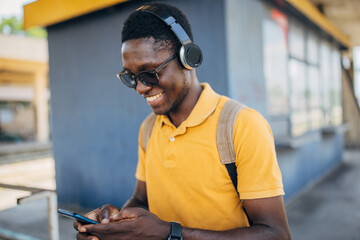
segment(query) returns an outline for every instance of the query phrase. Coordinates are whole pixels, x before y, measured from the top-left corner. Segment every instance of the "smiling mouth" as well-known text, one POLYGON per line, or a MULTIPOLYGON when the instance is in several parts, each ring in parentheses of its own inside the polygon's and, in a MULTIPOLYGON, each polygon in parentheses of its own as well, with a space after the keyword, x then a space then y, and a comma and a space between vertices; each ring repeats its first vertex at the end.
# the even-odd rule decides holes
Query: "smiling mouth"
POLYGON ((149 102, 151 102, 157 99, 163 95, 163 93, 161 93, 148 97, 146 97, 146 100, 149 102))

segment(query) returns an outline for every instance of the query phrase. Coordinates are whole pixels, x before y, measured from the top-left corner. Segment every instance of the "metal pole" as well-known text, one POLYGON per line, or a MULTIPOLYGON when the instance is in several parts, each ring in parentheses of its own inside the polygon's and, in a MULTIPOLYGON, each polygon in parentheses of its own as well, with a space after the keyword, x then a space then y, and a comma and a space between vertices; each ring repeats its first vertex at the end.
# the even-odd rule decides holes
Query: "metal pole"
POLYGON ((48 208, 48 225, 50 237, 51 240, 59 240, 59 228, 57 210, 57 194, 54 192, 49 192, 49 195, 47 196, 48 208))

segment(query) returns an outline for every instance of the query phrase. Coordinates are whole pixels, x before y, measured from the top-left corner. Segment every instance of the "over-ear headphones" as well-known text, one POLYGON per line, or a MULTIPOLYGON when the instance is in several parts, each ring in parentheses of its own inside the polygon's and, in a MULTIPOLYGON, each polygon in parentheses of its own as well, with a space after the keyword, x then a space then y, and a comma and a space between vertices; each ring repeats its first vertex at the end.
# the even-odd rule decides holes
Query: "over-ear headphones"
POLYGON ((185 31, 180 24, 176 21, 174 17, 167 12, 161 9, 156 6, 150 5, 146 5, 137 9, 137 11, 142 11, 147 12, 155 16, 163 21, 171 30, 175 35, 181 44, 182 45, 180 49, 178 54, 181 62, 184 67, 189 70, 200 66, 203 58, 201 49, 195 44, 191 40, 185 31))

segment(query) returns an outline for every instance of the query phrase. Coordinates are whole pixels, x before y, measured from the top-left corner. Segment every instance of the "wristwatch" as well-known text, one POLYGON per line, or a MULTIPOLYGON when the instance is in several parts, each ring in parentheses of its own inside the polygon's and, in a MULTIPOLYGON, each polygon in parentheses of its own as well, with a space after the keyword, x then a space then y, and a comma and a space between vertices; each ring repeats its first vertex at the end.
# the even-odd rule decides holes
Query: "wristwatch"
POLYGON ((170 222, 171 228, 170 233, 167 240, 183 240, 182 234, 181 233, 182 231, 181 224, 177 222, 173 221, 170 222))

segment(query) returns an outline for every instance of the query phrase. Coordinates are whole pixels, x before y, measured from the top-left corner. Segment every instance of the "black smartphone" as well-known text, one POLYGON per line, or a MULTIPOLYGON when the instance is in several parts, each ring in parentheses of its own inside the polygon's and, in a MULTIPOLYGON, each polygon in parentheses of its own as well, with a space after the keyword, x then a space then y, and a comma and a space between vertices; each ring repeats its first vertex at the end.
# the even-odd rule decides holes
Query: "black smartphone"
POLYGON ((100 222, 97 222, 88 218, 77 213, 75 213, 62 209, 58 209, 58 213, 71 218, 75 219, 80 222, 84 224, 97 224, 100 222))

